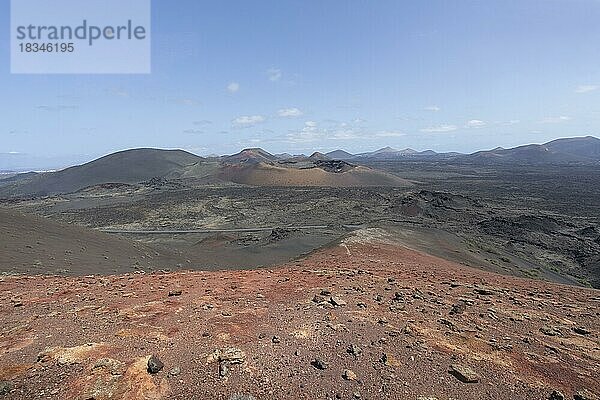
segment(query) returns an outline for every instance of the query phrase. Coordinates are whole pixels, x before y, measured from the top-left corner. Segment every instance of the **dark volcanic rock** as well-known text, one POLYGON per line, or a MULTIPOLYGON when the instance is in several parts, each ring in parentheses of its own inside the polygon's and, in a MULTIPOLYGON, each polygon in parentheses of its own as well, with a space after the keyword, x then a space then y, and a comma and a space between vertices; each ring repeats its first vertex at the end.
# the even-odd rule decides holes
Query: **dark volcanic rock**
POLYGON ((311 365, 317 369, 324 370, 328 368, 328 366, 325 362, 320 359, 316 359, 311 362, 311 365))
POLYGON ((591 332, 587 329, 583 327, 576 327, 572 329, 574 332, 580 335, 589 335, 591 332))
POLYGON ((476 288, 474 289, 475 293, 476 293, 480 295, 487 295, 485 296, 493 295, 494 293, 494 291, 486 288, 476 288))
POLYGON ((159 372, 163 369, 164 365, 157 357, 153 355, 148 361, 148 365, 147 369, 149 373, 154 374, 158 373, 159 372))

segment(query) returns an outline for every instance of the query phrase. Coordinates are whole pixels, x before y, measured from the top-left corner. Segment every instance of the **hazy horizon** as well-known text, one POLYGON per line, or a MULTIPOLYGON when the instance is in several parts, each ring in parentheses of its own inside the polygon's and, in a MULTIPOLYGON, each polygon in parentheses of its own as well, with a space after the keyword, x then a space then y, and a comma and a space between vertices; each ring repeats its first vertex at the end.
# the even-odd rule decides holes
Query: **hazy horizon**
MULTIPOLYGON (((140 149, 167 150, 183 150, 202 157, 220 157, 235 154, 247 149, 259 148, 268 152, 273 155, 282 154, 289 154, 293 156, 303 155, 308 156, 315 152, 326 153, 338 150, 346 151, 354 155, 378 151, 390 147, 394 150, 402 150, 411 149, 420 152, 431 150, 437 153, 451 153, 452 151, 446 152, 442 152, 429 148, 422 149, 409 146, 401 148, 385 145, 382 147, 373 148, 358 152, 350 152, 343 148, 336 148, 319 150, 315 150, 303 153, 295 153, 287 151, 276 152, 264 147, 258 146, 241 148, 234 152, 218 154, 216 153, 208 153, 202 154, 181 148, 174 147, 170 148, 152 147, 143 146, 119 149, 106 153, 98 154, 89 158, 83 156, 71 158, 66 156, 64 159, 56 158, 32 157, 26 154, 10 154, 14 157, 5 157, 0 152, 0 173, 19 172, 42 172, 58 170, 90 162, 102 157, 119 152, 140 149)), ((454 153, 471 154, 480 151, 492 150, 503 146, 496 146, 492 148, 479 149, 472 152, 456 152, 454 153)), ((571 137, 560 137, 551 140, 578 138, 585 138, 582 136, 575 136, 571 137)), ((515 147, 527 145, 541 145, 545 143, 523 143, 515 147)), ((600 140, 597 136, 591 135, 586 136, 600 140)))

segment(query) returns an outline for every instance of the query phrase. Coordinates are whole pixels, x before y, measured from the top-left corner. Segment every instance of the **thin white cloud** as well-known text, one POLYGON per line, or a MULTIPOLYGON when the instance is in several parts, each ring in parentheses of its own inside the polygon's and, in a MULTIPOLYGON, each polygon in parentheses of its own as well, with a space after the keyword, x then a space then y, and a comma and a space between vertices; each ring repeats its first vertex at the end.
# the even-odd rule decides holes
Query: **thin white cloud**
POLYGON ((35 108, 39 110, 51 112, 58 112, 68 110, 75 110, 79 108, 78 106, 74 105, 59 105, 55 106, 45 105, 39 105, 35 107, 35 108))
POLYGON ((600 85, 580 85, 575 89, 575 93, 586 93, 594 91, 600 89, 600 85))
POLYGON ((232 125, 237 128, 245 128, 252 127, 261 123, 265 122, 266 118, 261 115, 254 115, 252 116, 240 116, 232 120, 232 125))
POLYGON ((425 111, 430 111, 437 112, 441 110, 442 109, 438 106, 434 105, 430 106, 423 107, 425 111))
POLYGON ((280 69, 276 68, 271 68, 267 70, 268 79, 273 82, 275 82, 279 81, 282 77, 282 72, 280 69))
POLYGON ((240 87, 239 83, 235 82, 230 82, 227 87, 227 90, 231 93, 235 93, 239 91, 240 87))
POLYGON ((204 126, 212 124, 212 121, 210 120, 200 120, 196 121, 193 121, 192 123, 197 126, 204 126))
POLYGON ((201 103, 193 99, 187 98, 178 98, 173 101, 177 104, 188 106, 199 106, 201 103))
POLYGON ((347 140, 366 140, 380 138, 389 138, 405 136, 404 133, 397 131, 368 131, 350 126, 349 124, 339 125, 332 127, 321 127, 314 121, 305 121, 304 126, 301 130, 295 131, 291 131, 280 140, 287 143, 308 143, 328 141, 347 140))
POLYGON ((572 118, 568 116, 559 116, 555 117, 547 117, 540 121, 540 123, 547 124, 556 124, 566 122, 571 120, 572 118))
POLYGON ((450 125, 444 124, 445 125, 434 126, 425 128, 420 130, 421 132, 426 133, 444 133, 454 131, 458 129, 458 127, 454 125, 450 125))
POLYGON ((190 134, 203 134, 204 132, 203 130, 195 129, 187 129, 183 131, 183 133, 190 134))
POLYGON ((277 114, 281 117, 286 117, 291 118, 298 117, 303 115, 303 112, 299 109, 295 107, 291 107, 293 108, 287 108, 278 110, 277 114))
POLYGON ((481 120, 473 119, 469 121, 468 121, 465 126, 468 128, 481 128, 486 126, 486 122, 485 122, 481 120))
POLYGON ((401 137, 406 135, 406 134, 401 132, 395 131, 383 131, 375 134, 376 137, 401 137))

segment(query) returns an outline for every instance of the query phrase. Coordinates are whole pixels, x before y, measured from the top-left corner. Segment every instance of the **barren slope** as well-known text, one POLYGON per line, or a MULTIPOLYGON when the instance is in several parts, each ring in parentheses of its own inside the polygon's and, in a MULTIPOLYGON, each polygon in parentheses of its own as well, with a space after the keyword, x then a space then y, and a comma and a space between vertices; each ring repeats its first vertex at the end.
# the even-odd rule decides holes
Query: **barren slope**
POLYGON ((229 181, 256 186, 300 186, 345 187, 386 186, 411 186, 410 182, 394 175, 372 169, 367 167, 357 166, 343 172, 330 172, 318 167, 303 169, 282 167, 264 163, 258 163, 250 165, 226 165, 221 172, 221 179, 229 181))
POLYGON ((79 190, 89 186, 106 183, 137 183, 157 177, 163 178, 177 176, 182 173, 183 168, 199 162, 202 158, 182 150, 142 149, 132 149, 111 154, 85 164, 68 168, 60 171, 40 174, 18 182, 14 185, 10 185, 0 188, 0 197, 7 197, 13 195, 45 195, 59 193, 67 193, 79 190))
POLYGON ((363 230, 339 246, 323 250, 302 261, 269 271, 200 272, 77 278, 43 278, 7 277, 0 280, 2 333, 0 343, 0 379, 10 399, 328 399, 547 399, 553 390, 560 390, 570 399, 576 391, 598 391, 600 354, 599 291, 501 276, 468 268, 398 246, 380 229, 363 230), (165 365, 154 375, 146 371, 151 354, 165 365), (232 397, 237 392, 255 397, 232 397))
POLYGON ((122 273, 134 271, 138 268, 172 268, 181 262, 180 258, 167 251, 158 251, 143 244, 74 225, 62 224, 44 218, 20 214, 14 211, 0 209, 0 270, 23 274, 67 274, 76 275, 122 273))

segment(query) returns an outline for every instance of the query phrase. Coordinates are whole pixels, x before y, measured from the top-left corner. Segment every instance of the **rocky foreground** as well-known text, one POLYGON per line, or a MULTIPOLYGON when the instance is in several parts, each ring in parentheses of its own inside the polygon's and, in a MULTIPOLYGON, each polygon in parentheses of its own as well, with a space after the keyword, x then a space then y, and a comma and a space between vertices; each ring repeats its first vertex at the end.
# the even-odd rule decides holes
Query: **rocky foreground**
POLYGON ((0 398, 21 399, 378 399, 597 399, 600 392, 600 291, 502 276, 472 269, 399 246, 378 230, 364 230, 340 245, 319 251, 305 259, 271 270, 137 274, 75 278, 51 277, 5 277, 0 279, 0 398))

